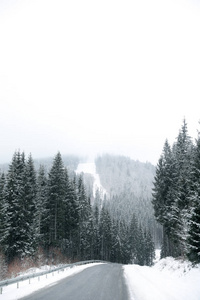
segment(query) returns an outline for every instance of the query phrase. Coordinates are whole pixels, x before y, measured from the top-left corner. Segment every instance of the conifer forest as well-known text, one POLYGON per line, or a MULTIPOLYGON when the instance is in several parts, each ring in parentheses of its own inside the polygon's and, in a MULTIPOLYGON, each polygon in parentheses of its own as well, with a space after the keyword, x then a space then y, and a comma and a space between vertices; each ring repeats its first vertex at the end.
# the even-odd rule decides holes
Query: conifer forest
POLYGON ((95 164, 102 183, 108 193, 104 197, 98 189, 93 197, 91 189, 92 179, 83 174, 77 174, 75 170, 79 161, 75 159, 71 164, 73 168, 66 167, 59 151, 49 165, 43 164, 37 165, 30 154, 27 158, 24 152, 16 151, 6 171, 0 173, 0 256, 1 278, 6 277, 6 270, 15 260, 24 261, 28 259, 39 265, 42 256, 43 262, 54 264, 66 261, 71 261, 97 259, 126 264, 131 263, 152 266, 155 254, 155 247, 161 247, 161 257, 171 256, 176 257, 187 257, 194 263, 200 263, 200 138, 198 137, 194 144, 188 133, 185 119, 176 140, 172 146, 166 141, 156 168, 149 163, 141 163, 125 157, 106 155, 96 158, 95 164))
POLYGON ((169 256, 176 257, 187 257, 194 263, 200 263, 200 137, 199 135, 194 144, 188 133, 187 124, 185 119, 175 142, 171 147, 167 139, 165 143, 162 154, 157 165, 153 191, 153 205, 157 221, 162 225, 163 231, 163 236, 161 257, 165 257, 169 256))
POLYGON ((97 259, 114 262, 125 263, 135 262, 141 265, 152 265, 154 257, 154 244, 151 233, 148 229, 141 226, 134 212, 130 212, 130 221, 128 222, 123 218, 119 218, 111 212, 106 200, 101 199, 98 189, 91 205, 91 197, 84 183, 83 174, 79 175, 70 171, 65 167, 60 153, 58 152, 53 161, 51 166, 48 170, 42 165, 36 170, 31 154, 27 159, 24 152, 16 151, 6 173, 2 172, 0 179, 0 253, 1 261, 5 268, 16 260, 24 261, 28 258, 37 263, 41 256, 45 258, 45 261, 52 264, 58 262, 58 256, 67 261, 71 261, 97 259))

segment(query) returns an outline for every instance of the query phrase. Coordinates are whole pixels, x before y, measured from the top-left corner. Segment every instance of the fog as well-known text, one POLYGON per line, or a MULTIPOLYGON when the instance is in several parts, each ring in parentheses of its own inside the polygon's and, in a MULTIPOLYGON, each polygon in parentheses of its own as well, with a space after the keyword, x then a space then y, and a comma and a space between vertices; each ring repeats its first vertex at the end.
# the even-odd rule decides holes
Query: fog
POLYGON ((10 161, 14 152, 19 149, 27 154, 31 152, 34 158, 50 156, 55 155, 58 150, 63 154, 88 155, 90 160, 96 155, 106 152, 125 155, 135 159, 157 163, 166 138, 173 143, 185 117, 188 124, 189 134, 196 139, 199 126, 200 91, 199 87, 200 77, 200 42, 199 38, 200 22, 200 6, 198 1, 185 0, 119 1, 105 0, 100 1, 28 0, 0 0, 0 135, 1 139, 0 156, 0 163, 10 161))

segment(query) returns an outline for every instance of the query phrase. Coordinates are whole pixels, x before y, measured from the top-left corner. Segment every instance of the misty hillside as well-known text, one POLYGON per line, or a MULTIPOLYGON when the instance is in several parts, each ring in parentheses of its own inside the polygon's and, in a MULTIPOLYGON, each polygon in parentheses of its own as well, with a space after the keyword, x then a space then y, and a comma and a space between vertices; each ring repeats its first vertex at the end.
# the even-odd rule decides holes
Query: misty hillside
MULTIPOLYGON (((95 161, 96 169, 96 173, 99 175, 101 184, 107 192, 107 201, 104 203, 109 210, 113 218, 121 220, 126 220, 127 224, 130 224, 133 214, 137 215, 138 223, 144 228, 149 228, 156 242, 159 245, 160 235, 160 230, 155 222, 154 213, 151 201, 152 201, 152 190, 155 173, 155 167, 150 163, 144 163, 136 161, 124 156, 106 154, 97 157, 95 161)), ((83 157, 79 157, 74 155, 63 155, 63 160, 64 166, 67 167, 70 177, 74 177, 74 172, 77 170, 79 163, 86 161, 83 157)), ((86 192, 91 201, 91 204, 99 202, 99 199, 95 199, 93 196, 93 190, 94 178, 90 172, 83 175, 86 192)), ((41 159, 34 159, 35 168, 38 172, 40 165, 44 166, 47 174, 52 165, 53 158, 49 157, 41 159)), ((1 171, 7 171, 9 164, 0 165, 1 171)), ((99 204, 100 206, 103 200, 103 196, 101 200, 99 204)))
POLYGON ((100 177, 101 183, 108 193, 107 202, 107 206, 113 217, 117 219, 125 220, 129 224, 131 221, 133 214, 137 216, 138 222, 142 227, 142 228, 150 230, 157 245, 159 245, 161 232, 159 227, 155 220, 152 202, 152 190, 155 173, 155 166, 149 163, 144 163, 130 159, 130 158, 122 156, 115 156, 106 154, 102 156, 97 157, 95 161, 96 165, 96 171, 100 177))
POLYGON ((121 156, 115 156, 107 154, 106 155, 100 156, 95 160, 96 170, 100 177, 101 183, 107 191, 110 197, 111 198, 124 192, 130 193, 137 197, 143 196, 147 197, 151 196, 152 190, 152 185, 153 179, 155 175, 155 167, 150 163, 144 163, 130 159, 129 157, 121 156))

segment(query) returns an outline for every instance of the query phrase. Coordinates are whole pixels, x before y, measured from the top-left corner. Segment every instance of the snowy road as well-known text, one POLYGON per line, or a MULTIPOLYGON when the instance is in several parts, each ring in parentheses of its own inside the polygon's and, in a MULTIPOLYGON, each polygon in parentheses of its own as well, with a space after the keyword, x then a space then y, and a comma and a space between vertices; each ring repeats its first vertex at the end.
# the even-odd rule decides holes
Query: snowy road
POLYGON ((129 300, 127 289, 124 278, 122 265, 116 264, 102 264, 86 269, 80 273, 62 280, 55 284, 41 290, 21 299, 26 300, 67 300, 114 300, 129 300))

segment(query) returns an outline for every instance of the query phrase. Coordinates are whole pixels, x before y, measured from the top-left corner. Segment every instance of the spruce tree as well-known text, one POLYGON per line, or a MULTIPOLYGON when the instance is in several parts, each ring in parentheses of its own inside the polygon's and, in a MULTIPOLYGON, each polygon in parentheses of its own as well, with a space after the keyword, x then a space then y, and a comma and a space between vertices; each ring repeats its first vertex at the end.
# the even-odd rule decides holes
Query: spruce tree
POLYGON ((119 233, 121 248, 121 263, 126 264, 130 262, 131 252, 131 248, 129 242, 129 228, 125 221, 121 221, 120 223, 119 221, 119 233))
POLYGON ((164 145, 163 152, 159 160, 156 170, 156 175, 154 179, 153 198, 152 202, 156 219, 163 227, 163 238, 162 253, 162 257, 165 257, 171 255, 173 256, 174 252, 174 235, 173 231, 174 223, 174 218, 172 208, 174 206, 175 198, 175 174, 174 169, 175 161, 173 153, 169 144, 167 140, 164 145))
POLYGON ((1 174, 0 175, 0 252, 2 252, 2 257, 4 256, 3 253, 5 252, 6 248, 6 242, 8 234, 9 234, 8 229, 8 216, 7 212, 8 206, 7 202, 5 198, 5 189, 6 181, 5 174, 3 173, 1 174))
POLYGON ((29 238, 28 237, 29 245, 29 254, 33 254, 38 246, 39 239, 37 227, 36 218, 35 220, 37 210, 36 209, 36 205, 37 199, 36 194, 37 196, 37 190, 36 173, 33 160, 31 154, 30 154, 26 163, 25 172, 25 194, 26 212, 24 220, 28 225, 29 223, 29 230, 28 228, 29 238))
POLYGON ((64 209, 65 215, 64 219, 65 235, 62 244, 62 248, 63 252, 71 258, 74 258, 76 252, 75 247, 76 249, 76 238, 78 230, 79 222, 78 208, 77 199, 76 188, 76 184, 74 184, 74 181, 69 178, 67 169, 65 169, 65 190, 64 209))
POLYGON ((151 233, 149 232, 151 231, 145 231, 144 238, 145 243, 144 246, 145 265, 150 266, 154 265, 153 264, 153 260, 155 259, 155 248, 151 233))
POLYGON ((112 243, 111 252, 111 256, 110 260, 113 262, 121 263, 122 261, 122 249, 121 239, 119 231, 119 221, 114 219, 112 219, 112 243))
POLYGON ((94 259, 99 259, 100 255, 100 245, 99 228, 99 220, 100 216, 99 207, 96 203, 93 207, 93 239, 94 243, 93 247, 94 259))
POLYGON ((62 159, 60 152, 58 152, 54 159, 53 164, 50 170, 48 180, 48 203, 47 207, 49 211, 49 246, 56 246, 54 247, 60 246, 60 242, 65 236, 64 228, 65 220, 65 212, 64 208, 65 196, 65 176, 64 167, 62 159))
POLYGON ((30 216, 30 212, 33 208, 31 203, 29 203, 29 197, 27 197, 26 192, 27 183, 29 178, 27 178, 26 169, 25 154, 18 151, 14 155, 8 171, 5 190, 5 199, 8 205, 7 209, 8 219, 7 226, 7 230, 8 234, 5 243, 6 253, 8 260, 12 260, 16 256, 23 258, 24 256, 32 254, 32 246, 30 241, 32 230, 33 220, 33 216, 30 216))
POLYGON ((186 121, 184 120, 183 124, 180 131, 173 149, 175 157, 175 164, 174 168, 175 172, 175 182, 176 182, 174 190, 174 202, 172 208, 172 217, 174 221, 173 228, 174 238, 177 242, 176 243, 176 247, 177 255, 185 255, 187 251, 187 239, 189 223, 188 215, 188 211, 190 208, 190 177, 192 173, 191 171, 193 152, 193 145, 190 137, 188 133, 186 121))
POLYGON ((112 224, 110 215, 107 209, 103 205, 100 215, 99 229, 100 241, 100 259, 104 260, 109 261, 111 257, 112 243, 112 233, 111 226, 112 224))
POLYGON ((78 208, 79 220, 78 241, 78 256, 82 259, 86 258, 86 257, 90 256, 92 243, 92 226, 93 228, 92 219, 93 219, 92 214, 92 210, 90 202, 90 198, 88 198, 86 192, 82 176, 79 176, 78 178, 77 189, 78 187, 77 194, 77 200, 78 208))
POLYGON ((192 182, 190 182, 190 200, 192 204, 192 207, 189 214, 188 214, 190 219, 189 223, 188 238, 188 254, 187 252, 188 257, 192 262, 196 263, 200 263, 200 134, 196 142, 196 146, 194 154, 194 160, 192 166, 192 173, 193 175, 192 182))
POLYGON ((130 261, 133 263, 137 263, 137 248, 139 240, 139 233, 138 222, 136 218, 135 214, 133 214, 130 226, 129 233, 129 242, 131 254, 130 255, 130 261))
POLYGON ((139 238, 137 243, 136 254, 136 263, 142 266, 145 265, 145 246, 144 233, 142 228, 141 225, 140 225, 138 229, 138 236, 139 238))
POLYGON ((47 206, 48 194, 48 183, 46 174, 45 169, 43 165, 40 165, 38 172, 37 181, 36 205, 36 213, 35 218, 36 230, 38 238, 38 242, 41 247, 47 248, 49 240, 48 230, 49 220, 49 210, 47 206))
POLYGON ((78 226, 79 219, 78 210, 78 206, 76 196, 76 192, 73 186, 73 182, 69 178, 67 169, 65 169, 65 198, 64 202, 65 206, 65 236, 68 240, 73 233, 75 229, 76 230, 78 226))

